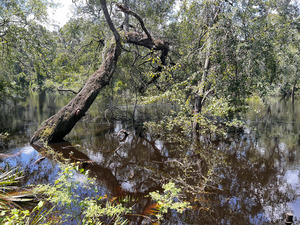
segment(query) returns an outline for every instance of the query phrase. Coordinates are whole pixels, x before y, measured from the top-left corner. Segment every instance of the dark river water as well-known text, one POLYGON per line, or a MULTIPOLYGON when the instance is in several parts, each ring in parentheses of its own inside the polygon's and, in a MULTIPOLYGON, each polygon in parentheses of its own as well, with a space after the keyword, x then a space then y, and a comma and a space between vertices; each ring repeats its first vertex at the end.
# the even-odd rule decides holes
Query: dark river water
MULTIPOLYGON (((215 161, 210 190, 191 200, 197 207, 182 214, 177 214, 172 211, 165 216, 164 224, 285 224, 285 213, 293 213, 295 224, 299 224, 300 209, 300 100, 270 98, 264 102, 257 99, 250 100, 246 123, 249 127, 242 133, 237 133, 228 135, 220 141, 208 141, 203 138, 204 148, 213 155, 223 154, 218 157, 226 163, 215 161)), ((86 115, 66 138, 67 143, 51 145, 54 150, 62 153, 63 157, 74 159, 94 162, 87 165, 92 175, 96 175, 99 188, 98 195, 118 196, 126 194, 134 196, 140 200, 136 204, 136 212, 141 212, 152 204, 145 196, 151 191, 161 189, 161 181, 163 177, 173 177, 177 176, 184 177, 184 173, 176 168, 176 162, 183 156, 179 154, 192 155, 191 150, 175 150, 178 144, 167 141, 163 136, 150 134, 143 126, 144 121, 157 121, 164 118, 172 110, 176 110, 175 106, 170 105, 166 106, 155 105, 147 106, 139 106, 134 110, 133 106, 116 103, 100 97, 86 115), (126 138, 121 129, 131 132, 126 138)), ((39 147, 30 145, 29 140, 40 123, 58 111, 71 98, 63 95, 52 95, 40 94, 30 96, 23 102, 16 104, 11 103, 2 105, 0 115, 0 133, 8 132, 8 138, 0 138, 1 168, 8 164, 12 166, 21 166, 25 172, 24 185, 54 182, 60 169, 56 160, 48 155, 39 164, 35 161, 45 156, 39 147)), ((191 179, 186 179, 192 189, 196 191, 198 180, 196 175, 191 179)), ((142 218, 132 219, 132 224, 145 224, 142 218)), ((79 188, 78 192, 83 196, 89 195, 79 188)), ((76 179, 85 179, 78 175, 76 179)), ((79 221, 70 221, 70 225, 79 221)))

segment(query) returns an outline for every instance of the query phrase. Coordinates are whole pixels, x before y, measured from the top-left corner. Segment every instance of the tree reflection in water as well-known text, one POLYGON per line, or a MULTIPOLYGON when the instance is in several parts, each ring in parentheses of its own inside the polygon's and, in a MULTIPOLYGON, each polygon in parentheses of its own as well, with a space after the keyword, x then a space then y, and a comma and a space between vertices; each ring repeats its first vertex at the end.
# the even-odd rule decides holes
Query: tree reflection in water
MULTIPOLYGON (((300 199, 299 170, 300 166, 299 153, 299 116, 300 112, 298 100, 294 102, 271 99, 268 107, 257 101, 250 104, 253 108, 248 116, 249 126, 257 129, 240 134, 232 134, 220 141, 212 142, 209 138, 204 138, 200 145, 192 144, 181 134, 171 141, 162 133, 149 133, 140 125, 129 122, 115 122, 110 125, 96 119, 100 110, 96 106, 82 122, 72 132, 68 139, 74 145, 67 143, 51 145, 54 150, 63 153, 64 158, 82 162, 83 167, 91 170, 91 175, 96 176, 103 193, 113 196, 134 196, 139 200, 135 202, 134 212, 140 214, 153 204, 145 195, 154 190, 160 190, 162 183, 172 180, 181 187, 185 194, 184 198, 192 203, 194 210, 188 210, 183 214, 177 214, 171 211, 165 216, 165 224, 283 224, 285 213, 292 211, 297 218, 300 210, 299 205, 300 199), (124 134, 117 133, 124 128, 129 134, 124 139, 124 134)), ((33 183, 49 182, 53 181, 58 169, 55 162, 48 156, 45 160, 29 168, 26 184, 33 183)), ((20 148, 21 153, 12 157, 4 157, 3 160, 14 164, 32 165, 41 156, 28 146, 20 148)), ((159 107, 148 107, 139 109, 146 120, 154 114, 156 118, 160 117, 159 107)), ((129 218, 134 223, 142 223, 142 218, 137 217, 129 218)), ((40 152, 45 152, 37 146, 33 146, 40 152)), ((17 152, 13 149, 12 152, 6 151, 5 154, 17 152)), ((44 109, 39 105, 40 111, 44 109)))

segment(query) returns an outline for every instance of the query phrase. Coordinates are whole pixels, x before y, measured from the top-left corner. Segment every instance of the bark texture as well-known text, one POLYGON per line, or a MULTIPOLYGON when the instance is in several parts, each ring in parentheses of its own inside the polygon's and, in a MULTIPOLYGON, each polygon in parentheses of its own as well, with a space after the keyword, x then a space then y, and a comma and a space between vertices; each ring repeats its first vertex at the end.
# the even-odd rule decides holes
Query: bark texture
MULTIPOLYGON (((212 90, 213 89, 209 89, 207 84, 206 83, 207 78, 209 69, 210 69, 210 60, 212 43, 212 39, 208 34, 208 37, 206 43, 207 47, 206 52, 205 62, 204 63, 202 76, 198 83, 198 89, 195 95, 194 106, 194 114, 195 118, 193 124, 193 134, 194 140, 198 140, 199 134, 199 124, 196 118, 197 114, 201 114, 201 111, 206 99, 208 95, 212 90)), ((219 13, 221 12, 222 6, 222 4, 216 11, 212 20, 209 24, 209 29, 207 30, 200 36, 200 41, 208 32, 209 34, 209 30, 210 29, 218 22, 219 18, 219 13)))
MULTIPOLYGON (((102 88, 109 84, 111 78, 116 68, 118 59, 121 53, 122 48, 120 35, 114 26, 108 12, 105 0, 100 1, 105 18, 108 25, 113 34, 114 38, 110 42, 106 44, 106 50, 104 51, 102 64, 98 70, 91 76, 78 94, 64 107, 57 113, 42 123, 42 124, 34 134, 30 141, 31 144, 40 142, 45 143, 62 142, 64 137, 69 134, 75 125, 85 114, 96 98, 102 88)), ((143 21, 139 15, 124 6, 116 4, 118 8, 122 10, 127 15, 125 18, 125 27, 127 27, 124 31, 125 35, 125 42, 146 47, 153 50, 157 50, 161 51, 161 60, 164 65, 169 50, 168 43, 152 37, 146 28, 143 21), (134 16, 140 23, 144 33, 126 31, 128 28, 127 22, 128 24, 128 15, 134 16)), ((162 67, 157 69, 159 73, 162 69, 162 67)))
POLYGON ((34 134, 29 143, 43 142, 47 143, 56 142, 62 141, 65 136, 70 133, 70 132, 78 121, 84 116, 86 112, 92 104, 102 88, 109 84, 109 82, 116 68, 117 61, 121 51, 119 46, 114 43, 107 48, 105 56, 103 61, 100 67, 88 80, 80 92, 65 106, 57 113, 42 123, 42 124, 34 134))
POLYGON ((139 87, 139 92, 142 93, 146 90, 149 85, 156 82, 156 81, 160 76, 161 71, 162 72, 163 68, 166 64, 166 60, 169 52, 169 42, 164 40, 158 39, 153 38, 152 36, 145 26, 143 19, 136 13, 131 10, 125 5, 116 4, 116 6, 125 14, 125 18, 126 20, 126 16, 130 15, 136 18, 139 22, 143 31, 143 33, 134 31, 129 31, 124 25, 125 29, 124 30, 125 42, 145 47, 152 50, 159 51, 161 52, 160 59, 161 65, 158 66, 154 72, 157 74, 148 82, 143 86, 139 87))

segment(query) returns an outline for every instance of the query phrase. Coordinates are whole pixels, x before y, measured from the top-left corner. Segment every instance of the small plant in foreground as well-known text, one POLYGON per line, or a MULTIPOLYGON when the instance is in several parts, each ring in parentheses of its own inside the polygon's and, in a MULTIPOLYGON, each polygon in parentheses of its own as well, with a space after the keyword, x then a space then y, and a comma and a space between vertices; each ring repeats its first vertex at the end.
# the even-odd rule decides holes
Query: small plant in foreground
POLYGON ((171 209, 175 210, 180 213, 191 207, 189 202, 183 201, 179 201, 179 198, 181 190, 180 188, 176 188, 175 183, 171 182, 170 182, 162 186, 164 190, 163 195, 158 192, 151 192, 150 195, 152 199, 158 203, 159 207, 159 211, 156 215, 159 221, 163 219, 163 214, 167 213, 169 209, 171 209))

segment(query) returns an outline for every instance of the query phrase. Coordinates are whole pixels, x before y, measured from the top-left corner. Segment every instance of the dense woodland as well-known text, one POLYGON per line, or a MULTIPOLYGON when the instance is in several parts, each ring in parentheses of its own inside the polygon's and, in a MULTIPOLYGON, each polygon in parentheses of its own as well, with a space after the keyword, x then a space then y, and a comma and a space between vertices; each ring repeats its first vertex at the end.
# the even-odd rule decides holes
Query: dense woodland
MULTIPOLYGON (((298 1, 284 0, 159 0, 155 1, 145 0, 73 0, 72 17, 63 27, 56 26, 47 15, 47 8, 60 7, 47 0, 1 0, 0 5, 0 104, 18 101, 31 92, 52 92, 67 93, 73 97, 70 103, 42 124, 30 140, 31 144, 41 143, 45 144, 62 140, 86 114, 90 107, 99 95, 125 99, 131 105, 159 102, 176 104, 178 108, 162 121, 154 123, 150 122, 146 123, 147 130, 158 133, 180 131, 180 135, 169 134, 168 140, 180 142, 180 146, 191 146, 196 150, 202 135, 212 134, 216 137, 221 137, 228 132, 237 131, 243 127, 243 114, 247 109, 247 99, 252 96, 263 98, 271 95, 290 96, 294 99, 299 90, 300 38, 300 10, 298 1)), ((184 188, 195 195, 205 187, 192 188, 184 181, 184 188)), ((201 176, 200 180, 210 172, 210 162, 206 162, 201 176)), ((201 152, 205 157, 210 158, 209 154, 201 152)))
MULTIPOLYGON (((181 111, 189 121, 192 116, 194 130, 196 130, 203 115, 223 117, 227 116, 231 117, 242 109, 245 99, 251 95, 263 96, 276 93, 293 96, 298 89, 299 71, 299 9, 296 2, 264 1, 166 1, 146 2, 125 1, 120 3, 95 1, 74 1, 74 16, 66 25, 53 31, 47 29, 48 20, 46 10, 50 5, 44 1, 4 1, 1 6, 1 79, 0 88, 2 98, 16 98, 29 91, 54 91, 63 90, 78 93, 86 82, 87 89, 94 89, 93 93, 82 93, 81 96, 90 95, 89 100, 66 110, 74 115, 68 119, 67 131, 51 125, 51 132, 57 132, 46 140, 63 138, 86 112, 100 91, 105 92, 104 88, 108 85, 111 91, 106 91, 131 98, 133 103, 138 97, 146 96, 148 102, 166 99, 182 105, 181 111), (98 81, 99 87, 95 87, 86 80, 102 64, 105 68, 108 64, 107 51, 113 46, 112 42, 116 42, 113 66, 103 80, 98 81), (207 105, 206 112, 202 111, 204 103, 207 105), (74 119, 77 110, 78 117, 74 119), (220 110, 213 109, 220 106, 220 110)), ((41 139, 41 131, 32 141, 41 139)))
MULTIPOLYGON (((299 5, 294 1, 179 1, 172 0, 164 1, 131 1, 125 2, 128 8, 139 17, 123 13, 116 2, 107 1, 109 14, 120 36, 122 44, 122 52, 115 72, 109 86, 117 95, 128 93, 133 100, 136 96, 150 96, 154 98, 175 98, 174 93, 183 93, 178 100, 183 101, 190 99, 191 105, 199 95, 202 99, 221 99, 233 105, 241 105, 244 99, 252 94, 263 95, 276 93, 285 94, 293 93, 298 89, 299 73, 299 5), (154 41, 163 43, 165 48, 160 49, 156 43, 151 46, 143 46, 128 40, 129 35, 138 35, 137 40, 144 41, 149 34, 154 41)), ((112 33, 104 17, 99 1, 74 1, 74 15, 67 24, 52 31, 48 29, 51 22, 47 16, 47 7, 52 6, 46 1, 31 0, 11 1, 4 0, 1 4, 0 30, 1 46, 1 71, 0 90, 2 99, 18 97, 30 91, 53 91, 68 89, 77 92, 81 89, 88 77, 101 66, 103 50, 109 43, 112 33)))

